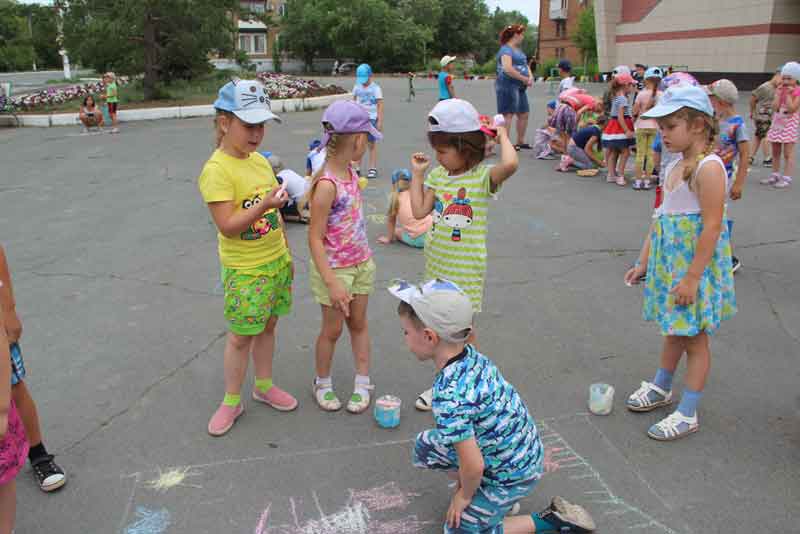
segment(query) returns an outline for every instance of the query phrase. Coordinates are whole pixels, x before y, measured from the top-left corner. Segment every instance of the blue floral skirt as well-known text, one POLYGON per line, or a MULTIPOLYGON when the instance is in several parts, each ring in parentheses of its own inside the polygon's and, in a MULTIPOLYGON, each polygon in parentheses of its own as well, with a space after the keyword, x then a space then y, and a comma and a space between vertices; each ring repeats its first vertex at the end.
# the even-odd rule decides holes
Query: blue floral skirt
POLYGON ((656 219, 652 233, 644 295, 643 316, 646 321, 655 321, 659 324, 662 335, 694 336, 704 332, 711 334, 719 327, 721 321, 731 318, 737 312, 732 267, 729 225, 724 223, 711 260, 701 276, 695 301, 692 305, 682 306, 675 304, 675 296, 669 291, 676 286, 687 271, 694 257, 697 242, 703 228, 701 214, 684 214, 680 215, 661 215, 656 219))

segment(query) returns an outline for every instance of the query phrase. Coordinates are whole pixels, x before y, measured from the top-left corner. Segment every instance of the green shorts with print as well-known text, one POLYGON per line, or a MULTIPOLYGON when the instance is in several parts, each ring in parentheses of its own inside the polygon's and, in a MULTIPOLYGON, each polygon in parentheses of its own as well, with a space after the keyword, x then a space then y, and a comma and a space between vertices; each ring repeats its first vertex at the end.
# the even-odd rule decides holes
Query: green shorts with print
POLYGON ((224 289, 225 309, 224 314, 232 333, 245 336, 254 336, 263 332, 269 319, 289 314, 292 306, 292 285, 293 279, 291 258, 288 254, 283 257, 259 267, 250 269, 235 269, 222 266, 221 277, 224 289))

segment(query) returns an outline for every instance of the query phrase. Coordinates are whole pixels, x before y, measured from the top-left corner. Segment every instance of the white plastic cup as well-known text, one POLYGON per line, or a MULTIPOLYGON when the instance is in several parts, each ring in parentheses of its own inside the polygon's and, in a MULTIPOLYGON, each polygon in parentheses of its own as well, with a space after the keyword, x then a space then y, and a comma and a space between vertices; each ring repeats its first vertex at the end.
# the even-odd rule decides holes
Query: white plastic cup
POLYGON ((590 386, 589 391, 589 397, 588 406, 591 413, 595 415, 606 415, 610 414, 613 408, 614 393, 615 393, 614 387, 608 384, 602 383, 595 383, 590 386))
POLYGON ((374 417, 379 426, 386 428, 394 428, 400 425, 400 411, 402 402, 400 398, 390 395, 383 395, 375 401, 374 412, 374 417))

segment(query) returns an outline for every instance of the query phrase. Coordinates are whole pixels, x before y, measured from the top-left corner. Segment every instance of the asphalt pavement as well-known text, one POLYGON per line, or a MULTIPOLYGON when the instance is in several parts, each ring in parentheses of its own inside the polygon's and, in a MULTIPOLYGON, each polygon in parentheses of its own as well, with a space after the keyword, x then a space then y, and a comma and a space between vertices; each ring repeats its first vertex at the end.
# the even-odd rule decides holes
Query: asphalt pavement
MULTIPOLYGON (((225 331, 214 228, 197 189, 197 175, 214 147, 211 119, 170 120, 124 124, 119 135, 80 136, 78 128, 0 129, 0 228, 14 277, 30 389, 38 403, 46 443, 69 474, 68 485, 53 495, 42 494, 26 466, 18 479, 17 533, 90 533, 423 534, 440 532, 450 495, 445 477, 411 467, 411 443, 416 433, 432 425, 431 416, 413 410, 414 397, 431 383, 433 367, 419 363, 404 347, 394 300, 384 289, 393 278, 419 279, 424 269, 423 254, 400 245, 380 246, 392 169, 408 165, 411 152, 427 149, 425 116, 437 98, 431 81, 418 80, 417 101, 407 104, 405 79, 381 79, 386 99, 385 140, 380 146, 380 177, 366 191, 369 229, 379 271, 369 313, 377 396, 388 392, 404 399, 401 426, 392 430, 379 429, 371 415, 323 414, 312 402, 313 346, 321 315, 310 293, 305 225, 289 225, 288 236, 297 265, 294 312, 279 323, 274 380, 301 400, 296 413, 280 413, 249 400, 249 380, 245 390, 246 412, 227 436, 212 439, 205 428, 223 393, 222 353, 225 331)), ((701 432, 669 445, 647 439, 645 431, 667 413, 635 414, 624 410, 623 399, 656 369, 661 341, 657 327, 641 319, 641 289, 625 287, 621 276, 635 258, 650 220, 653 194, 553 171, 555 162, 538 160, 523 150, 520 168, 491 207, 486 295, 478 326, 479 344, 523 395, 543 434, 551 471, 522 505, 523 512, 540 511, 556 493, 587 506, 603 534, 796 533, 800 506, 800 305, 799 189, 777 191, 757 184, 768 170, 754 166, 741 201, 732 204, 735 250, 744 267, 735 275, 739 313, 712 338, 712 371, 699 413, 701 432), (614 411, 607 418, 587 415, 588 385, 600 380, 618 388, 614 411)), ((270 126, 262 148, 279 154, 288 167, 303 172, 307 143, 319 133, 320 111, 286 114, 282 125, 270 126)), ((456 90, 487 115, 495 111, 492 81, 456 81, 456 90)), ((334 381, 341 395, 349 395, 353 372, 347 336, 342 337, 334 363, 334 381)), ((542 123, 549 86, 539 84, 531 90, 532 127, 542 123)))

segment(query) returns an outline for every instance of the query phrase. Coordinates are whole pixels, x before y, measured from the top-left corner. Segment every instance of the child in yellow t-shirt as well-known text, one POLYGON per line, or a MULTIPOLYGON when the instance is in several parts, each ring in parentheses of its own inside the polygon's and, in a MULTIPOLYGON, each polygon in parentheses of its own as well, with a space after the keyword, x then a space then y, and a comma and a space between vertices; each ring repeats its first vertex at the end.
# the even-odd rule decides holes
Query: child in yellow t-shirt
POLYGON ((287 315, 291 311, 293 271, 292 261, 278 209, 289 199, 286 191, 279 186, 270 164, 257 150, 264 136, 264 126, 267 121, 280 119, 271 111, 269 97, 265 87, 258 81, 240 80, 223 85, 215 102, 217 148, 205 165, 199 179, 199 188, 218 230, 219 253, 225 298, 225 316, 230 328, 224 351, 225 397, 208 424, 208 432, 215 437, 225 434, 244 411, 241 393, 251 351, 255 369, 255 385, 252 393, 253 399, 283 411, 295 410, 297 403, 296 399, 272 383, 272 364, 275 342, 275 330, 279 316, 287 315))

